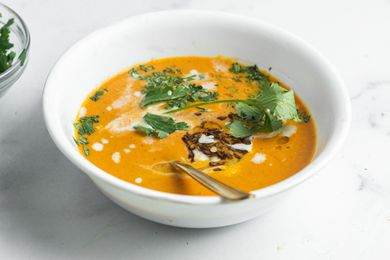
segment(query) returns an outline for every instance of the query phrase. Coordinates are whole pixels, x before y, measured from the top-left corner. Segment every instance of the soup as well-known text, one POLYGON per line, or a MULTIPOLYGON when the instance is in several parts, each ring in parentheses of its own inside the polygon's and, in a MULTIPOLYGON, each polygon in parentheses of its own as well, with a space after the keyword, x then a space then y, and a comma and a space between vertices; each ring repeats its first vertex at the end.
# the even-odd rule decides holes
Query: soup
POLYGON ((143 64, 138 64, 120 73, 103 83, 88 96, 82 104, 75 121, 75 142, 82 154, 91 162, 108 173, 123 180, 143 187, 165 192, 190 195, 216 195, 185 174, 177 172, 168 163, 174 160, 182 161, 202 170, 222 182, 245 191, 250 191, 262 188, 284 180, 304 168, 312 159, 315 151, 316 137, 315 125, 306 106, 294 92, 270 74, 271 68, 267 71, 259 70, 256 65, 248 66, 226 57, 174 57, 154 60, 143 64))

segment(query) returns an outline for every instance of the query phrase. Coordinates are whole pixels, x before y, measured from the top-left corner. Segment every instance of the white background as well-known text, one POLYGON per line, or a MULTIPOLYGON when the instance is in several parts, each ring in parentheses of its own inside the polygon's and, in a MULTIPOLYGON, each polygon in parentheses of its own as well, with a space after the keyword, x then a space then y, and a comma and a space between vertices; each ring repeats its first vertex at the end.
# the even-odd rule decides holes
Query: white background
POLYGON ((307 0, 292 1, 218 0, 190 1, 112 0, 108 1, 84 0, 8 0, 3 2, 16 10, 26 21, 32 35, 31 60, 24 75, 0 101, 0 259, 58 259, 62 258, 85 259, 221 259, 343 259, 390 259, 390 18, 390 0, 313 1, 307 0), (316 176, 300 186, 268 215, 243 224, 225 228, 202 230, 179 229, 155 224, 139 218, 121 209, 102 195, 85 175, 64 158, 52 142, 44 126, 41 105, 41 95, 45 80, 51 68, 62 53, 80 38, 100 27, 129 16, 152 11, 182 8, 209 9, 246 15, 265 20, 285 28, 305 39, 319 49, 340 71, 348 86, 353 108, 352 129, 345 145, 332 162, 316 176))

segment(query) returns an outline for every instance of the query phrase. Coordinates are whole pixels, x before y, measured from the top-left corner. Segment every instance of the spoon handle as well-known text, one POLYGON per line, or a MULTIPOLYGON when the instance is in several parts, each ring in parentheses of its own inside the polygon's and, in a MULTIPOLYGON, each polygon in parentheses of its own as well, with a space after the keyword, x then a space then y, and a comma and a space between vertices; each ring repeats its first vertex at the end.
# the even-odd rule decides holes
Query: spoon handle
POLYGON ((171 163, 174 167, 179 169, 183 171, 204 186, 218 194, 224 198, 230 200, 240 200, 255 197, 251 194, 237 189, 225 184, 214 178, 191 166, 187 164, 177 161, 172 161, 171 163))

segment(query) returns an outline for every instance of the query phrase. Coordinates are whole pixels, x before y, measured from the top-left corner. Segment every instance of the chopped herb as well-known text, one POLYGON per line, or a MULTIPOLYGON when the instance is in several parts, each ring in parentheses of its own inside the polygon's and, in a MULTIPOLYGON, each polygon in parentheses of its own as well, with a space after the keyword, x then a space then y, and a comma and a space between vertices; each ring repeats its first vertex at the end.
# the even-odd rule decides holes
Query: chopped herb
POLYGON ((139 80, 145 79, 145 76, 140 75, 138 72, 138 70, 140 70, 144 72, 148 72, 153 70, 156 68, 153 66, 139 65, 138 67, 130 69, 128 73, 134 78, 134 79, 139 80))
POLYGON ((138 68, 139 69, 145 72, 151 71, 155 69, 154 66, 151 66, 139 65, 138 68))
POLYGON ((244 74, 249 82, 255 81, 259 83, 261 87, 262 86, 265 85, 270 84, 270 82, 268 78, 258 69, 257 65, 249 66, 243 66, 237 63, 233 63, 230 69, 229 70, 234 73, 237 74, 244 74))
POLYGON ((270 67, 269 66, 268 71, 271 71, 272 69, 272 67, 270 67))
POLYGON ((168 107, 182 107, 186 106, 188 102, 204 101, 205 102, 215 100, 217 96, 217 92, 212 92, 204 89, 200 86, 194 84, 189 82, 196 78, 196 75, 192 75, 187 77, 182 77, 177 70, 174 70, 171 66, 161 71, 157 71, 147 75, 142 75, 138 74, 139 68, 134 68, 129 71, 131 76, 138 80, 145 80, 146 82, 143 92, 145 94, 141 102, 141 107, 146 107, 157 103, 166 102, 168 107))
POLYGON ((172 87, 166 86, 165 87, 157 88, 151 88, 150 90, 146 91, 145 95, 141 102, 141 106, 143 107, 147 107, 147 106, 165 101, 175 100, 179 98, 184 97, 185 97, 187 92, 182 89, 177 89, 172 87))
POLYGON ((79 145, 78 139, 77 141, 75 137, 72 137, 75 144, 78 145, 79 145))
POLYGON ((235 107, 237 114, 232 123, 228 125, 228 127, 234 136, 239 137, 247 136, 248 132, 242 131, 242 127, 244 127, 253 134, 259 132, 272 132, 282 127, 285 121, 292 120, 299 122, 301 121, 297 113, 293 90, 287 90, 283 88, 277 83, 273 83, 266 87, 263 86, 261 93, 254 99, 247 99, 245 103, 238 103, 235 107))
POLYGON ((74 126, 78 132, 78 134, 82 136, 85 135, 91 135, 95 130, 94 124, 99 122, 99 116, 97 115, 95 116, 88 116, 80 118, 79 121, 74 123, 74 126))
POLYGON ((164 69, 163 68, 163 73, 166 74, 174 74, 179 73, 180 75, 181 71, 182 70, 175 68, 177 69, 173 68, 176 66, 170 66, 172 67, 168 67, 164 69))
POLYGON ((142 80, 143 78, 137 71, 135 68, 133 68, 129 70, 129 74, 135 79, 138 80, 142 80))
POLYGON ((78 136, 80 137, 76 140, 73 136, 73 139, 77 146, 81 146, 86 156, 89 156, 89 149, 85 146, 88 144, 88 140, 84 137, 82 136, 78 136))
POLYGON ((94 95, 90 97, 89 97, 92 101, 97 102, 104 93, 108 91, 106 88, 102 91, 96 91, 94 95))
MULTIPOLYGON (((15 52, 11 51, 11 50, 14 46, 15 45, 10 42, 10 28, 13 23, 14 23, 14 19, 12 18, 7 21, 0 29, 0 73, 1 73, 5 71, 10 67, 11 67, 13 62, 16 55, 15 52)), ((1 18, 1 13, 0 16, 1 18)))
POLYGON ((204 80, 205 79, 205 75, 201 74, 198 75, 199 80, 204 80))
POLYGON ((298 114, 293 90, 287 90, 282 87, 276 82, 270 82, 269 79, 258 70, 257 66, 242 66, 235 62, 229 70, 234 73, 241 73, 245 75, 249 81, 255 81, 260 85, 261 91, 256 97, 247 99, 219 100, 201 103, 167 111, 166 113, 170 113, 190 108, 219 103, 237 103, 235 106, 236 113, 232 118, 232 122, 227 125, 232 135, 236 137, 243 137, 252 135, 261 132, 271 132, 280 129, 286 120, 293 120, 297 122, 302 121, 298 114))
POLYGON ((190 84, 181 88, 181 91, 185 93, 185 95, 176 99, 172 99, 167 102, 169 108, 177 107, 178 108, 186 106, 188 102, 193 102, 200 101, 207 102, 216 100, 218 94, 217 92, 213 92, 203 89, 203 87, 194 84, 190 84))
POLYGON ((88 140, 84 137, 82 136, 78 136, 80 137, 76 140, 74 137, 74 141, 77 145, 84 144, 88 144, 88 140))
POLYGON ((138 131, 142 132, 149 136, 156 136, 162 139, 166 137, 177 130, 184 130, 188 129, 189 126, 184 122, 176 122, 170 117, 157 115, 155 114, 147 113, 143 118, 145 122, 146 122, 148 126, 135 126, 134 128, 138 131))
POLYGON ((172 87, 184 84, 185 81, 184 78, 179 75, 175 74, 161 72, 157 71, 158 72, 153 72, 152 74, 141 76, 141 79, 146 81, 145 90, 146 91, 154 88, 167 87, 172 87))
POLYGON ((88 148, 84 146, 83 149, 86 156, 89 156, 90 154, 89 149, 88 148))
POLYGON ((242 71, 242 67, 241 65, 237 63, 233 63, 231 68, 229 70, 234 73, 241 73, 242 71))
MULTIPOLYGON (((293 90, 287 90, 280 86, 278 82, 271 82, 268 77, 261 72, 256 65, 250 66, 244 66, 234 62, 229 70, 235 74, 233 80, 240 80, 245 77, 248 82, 258 83, 260 91, 252 98, 244 99, 222 100, 216 100, 218 93, 208 91, 197 85, 189 82, 195 79, 196 75, 185 77, 178 75, 177 71, 170 67, 163 70, 147 74, 139 75, 139 70, 146 72, 146 69, 139 68, 133 69, 129 72, 134 78, 147 81, 143 91, 145 95, 141 103, 143 107, 162 102, 166 102, 167 106, 174 109, 169 110, 165 113, 171 113, 190 108, 198 108, 207 105, 219 103, 236 103, 234 107, 236 112, 231 118, 231 123, 227 125, 232 135, 236 137, 246 137, 261 132, 271 132, 280 129, 286 120, 293 120, 298 122, 305 121, 304 114, 298 114, 293 90), (187 104, 191 102, 196 104, 187 104)), ((152 114, 148 114, 143 117, 148 126, 137 126, 136 129, 150 135, 156 135, 162 139, 181 127, 185 128, 189 127, 183 122, 177 123, 171 118, 152 114)))
POLYGON ((301 111, 300 113, 299 111, 299 116, 303 121, 304 123, 308 123, 310 121, 311 117, 311 116, 306 113, 305 111, 301 111))
POLYGON ((99 122, 99 117, 100 116, 97 115, 93 116, 88 116, 80 118, 79 121, 74 123, 74 126, 77 131, 79 135, 78 139, 73 138, 74 142, 79 146, 81 146, 86 156, 89 156, 90 153, 88 148, 85 146, 89 144, 89 143, 87 139, 84 135, 90 135, 95 132, 96 128, 95 129, 94 124, 99 122))

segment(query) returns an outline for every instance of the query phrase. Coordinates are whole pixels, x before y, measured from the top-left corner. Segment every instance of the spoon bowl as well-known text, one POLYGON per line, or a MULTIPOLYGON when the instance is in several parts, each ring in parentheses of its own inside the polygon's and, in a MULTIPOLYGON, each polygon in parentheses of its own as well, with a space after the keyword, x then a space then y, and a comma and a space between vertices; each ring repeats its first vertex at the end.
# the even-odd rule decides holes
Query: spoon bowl
POLYGON ((214 178, 191 166, 187 164, 180 162, 176 161, 172 161, 171 164, 173 167, 186 173, 201 184, 212 191, 216 193, 225 199, 230 200, 241 200, 250 198, 254 198, 254 195, 237 189, 225 184, 214 178))

